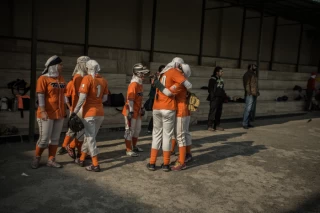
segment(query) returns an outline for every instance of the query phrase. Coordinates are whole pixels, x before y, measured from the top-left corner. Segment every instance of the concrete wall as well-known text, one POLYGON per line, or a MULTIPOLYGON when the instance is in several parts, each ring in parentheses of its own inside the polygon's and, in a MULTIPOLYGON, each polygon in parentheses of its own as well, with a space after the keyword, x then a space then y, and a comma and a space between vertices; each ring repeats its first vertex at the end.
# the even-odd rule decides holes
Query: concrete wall
MULTIPOLYGON (((92 0, 90 5, 89 44, 136 49, 150 49, 151 43, 151 29, 153 1, 149 0, 122 0, 116 1, 92 0)), ((200 29, 202 1, 196 0, 158 0, 155 42, 155 50, 191 54, 199 54, 200 29)), ((38 38, 48 40, 79 43, 84 43, 85 15, 85 0, 44 0, 38 2, 38 38)), ((243 8, 228 8, 227 9, 211 10, 206 11, 203 46, 203 54, 214 57, 231 58, 237 59, 239 55, 243 8)), ((31 0, 2 0, 0 4, 1 11, 0 16, 1 27, 0 35, 13 35, 19 37, 31 37, 31 0), (11 9, 10 2, 15 6, 11 9)), ((300 29, 299 24, 289 26, 279 26, 276 40, 275 53, 275 62, 296 64, 300 29)), ((243 48, 243 59, 252 60, 256 59, 258 41, 259 19, 246 19, 243 48)), ((317 65, 319 61, 320 35, 310 37, 310 33, 304 32, 300 64, 317 65)), ((261 61, 270 61, 274 24, 274 17, 265 17, 262 40, 261 61)), ((207 8, 227 5, 220 2, 208 1, 207 8)), ((255 17, 260 16, 258 12, 247 10, 247 17, 255 17)), ((278 24, 296 23, 281 18, 278 24)), ((308 30, 313 27, 308 26, 308 30)))

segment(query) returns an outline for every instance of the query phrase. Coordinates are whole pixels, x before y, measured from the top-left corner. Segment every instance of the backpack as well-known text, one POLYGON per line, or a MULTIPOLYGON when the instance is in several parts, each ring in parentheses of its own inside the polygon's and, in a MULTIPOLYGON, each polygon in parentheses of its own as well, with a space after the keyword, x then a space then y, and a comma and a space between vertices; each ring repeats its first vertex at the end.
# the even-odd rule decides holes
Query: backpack
POLYGON ((200 100, 199 99, 194 93, 190 93, 188 97, 188 110, 192 111, 196 111, 198 108, 200 104, 200 100))
POLYGON ((17 79, 17 80, 11 82, 7 84, 8 89, 11 89, 12 93, 14 96, 17 95, 25 95, 30 89, 30 85, 28 83, 21 79, 17 79))

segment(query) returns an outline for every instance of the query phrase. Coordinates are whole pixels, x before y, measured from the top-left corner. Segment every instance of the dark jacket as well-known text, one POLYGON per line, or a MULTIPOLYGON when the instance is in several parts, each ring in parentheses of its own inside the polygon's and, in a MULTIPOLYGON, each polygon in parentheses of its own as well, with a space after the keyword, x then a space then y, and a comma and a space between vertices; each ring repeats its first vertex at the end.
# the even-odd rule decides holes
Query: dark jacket
POLYGON ((225 98, 224 97, 226 96, 224 88, 224 83, 223 79, 215 76, 211 76, 211 77, 208 84, 208 92, 209 94, 207 98, 208 101, 212 101, 217 97, 225 98))
POLYGON ((249 71, 246 72, 243 77, 243 85, 245 92, 245 96, 249 95, 258 96, 259 96, 258 81, 258 79, 255 73, 254 72, 249 70, 249 71))

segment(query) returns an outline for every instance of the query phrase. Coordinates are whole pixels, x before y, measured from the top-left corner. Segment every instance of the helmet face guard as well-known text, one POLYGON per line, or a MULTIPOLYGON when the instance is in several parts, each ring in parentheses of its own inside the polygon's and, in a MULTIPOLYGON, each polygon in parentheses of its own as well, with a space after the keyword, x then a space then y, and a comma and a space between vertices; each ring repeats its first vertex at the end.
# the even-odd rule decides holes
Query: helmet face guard
POLYGON ((137 76, 137 77, 141 78, 150 73, 151 72, 147 69, 148 68, 141 63, 137 63, 139 64, 135 64, 133 67, 133 75, 137 76))

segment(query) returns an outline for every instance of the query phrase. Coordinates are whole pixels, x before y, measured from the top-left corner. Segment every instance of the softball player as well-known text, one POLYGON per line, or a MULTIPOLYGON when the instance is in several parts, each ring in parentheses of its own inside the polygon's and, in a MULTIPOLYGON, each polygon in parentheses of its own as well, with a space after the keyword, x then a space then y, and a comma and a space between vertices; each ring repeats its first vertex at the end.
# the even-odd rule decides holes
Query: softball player
POLYGON ((158 151, 162 143, 163 155, 163 162, 164 162, 162 167, 164 171, 170 171, 169 162, 170 164, 170 158, 171 140, 173 135, 176 112, 176 102, 174 97, 169 88, 170 88, 176 84, 182 84, 188 89, 192 88, 191 82, 187 81, 185 77, 181 71, 181 66, 185 62, 180 58, 174 58, 172 62, 168 64, 164 70, 160 74, 160 81, 155 81, 155 86, 157 87, 156 94, 153 107, 153 115, 154 123, 151 154, 150 157, 150 161, 147 165, 147 169, 154 171, 158 151))
MULTIPOLYGON (((174 143, 178 142, 179 148, 179 157, 176 161, 174 166, 171 167, 171 170, 178 171, 186 169, 186 162, 191 160, 191 153, 190 155, 191 149, 192 139, 189 131, 190 117, 190 112, 188 109, 187 96, 188 98, 188 91, 185 86, 176 84, 169 89, 175 94, 175 99, 177 103, 176 119, 175 128, 175 139, 172 140, 172 148, 171 153, 174 152, 174 143)), ((186 64, 182 64, 181 67, 185 77, 189 78, 191 74, 190 66, 186 64)))
POLYGON ((46 67, 41 76, 38 78, 36 90, 38 98, 39 106, 37 112, 37 120, 39 127, 39 139, 37 142, 36 147, 35 156, 31 164, 32 169, 36 169, 39 167, 40 161, 41 156, 44 150, 48 147, 49 153, 49 157, 47 162, 47 166, 57 168, 63 167, 55 161, 55 157, 59 142, 60 136, 63 126, 63 121, 66 114, 65 111, 65 92, 66 84, 64 79, 61 75, 63 67, 61 58, 55 55, 49 58, 44 66, 46 67))
POLYGON ((82 153, 80 158, 78 162, 77 162, 80 166, 84 166, 84 162, 87 154, 90 153, 92 160, 92 165, 86 167, 87 172, 88 171, 100 172, 100 167, 98 163, 98 150, 96 142, 96 136, 102 123, 104 119, 104 115, 103 102, 107 101, 108 97, 108 91, 107 80, 97 73, 100 71, 100 67, 98 63, 94 60, 89 60, 86 65, 88 72, 88 76, 83 77, 79 91, 79 99, 73 113, 78 113, 82 106, 83 110, 82 112, 83 118, 85 135, 85 139, 81 149, 82 153))
POLYGON ((133 75, 127 91, 127 100, 122 112, 124 116, 125 124, 125 133, 126 155, 133 157, 140 156, 136 153, 144 151, 139 147, 137 145, 138 138, 141 130, 141 116, 143 116, 145 112, 143 105, 143 80, 145 75, 149 73, 149 71, 143 64, 139 63, 133 66, 133 75))
MULTIPOLYGON (((71 97, 72 102, 71 105, 70 113, 72 113, 74 108, 76 105, 79 99, 79 90, 81 82, 84 76, 87 75, 86 62, 87 62, 91 59, 90 58, 86 56, 82 56, 77 59, 77 63, 76 66, 72 75, 73 76, 72 85, 70 88, 67 88, 67 97, 71 97)), ((81 148, 84 138, 84 131, 77 133, 79 134, 79 138, 75 138, 76 133, 75 133, 70 129, 69 128, 67 132, 62 146, 58 153, 59 154, 64 154, 68 152, 71 157, 79 159, 81 155, 81 148), (77 147, 78 152, 77 156, 75 156, 75 147, 77 147)), ((82 118, 81 109, 78 115, 81 119, 82 118)))

